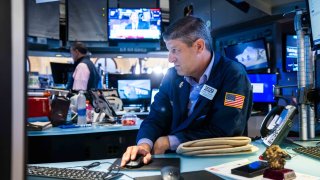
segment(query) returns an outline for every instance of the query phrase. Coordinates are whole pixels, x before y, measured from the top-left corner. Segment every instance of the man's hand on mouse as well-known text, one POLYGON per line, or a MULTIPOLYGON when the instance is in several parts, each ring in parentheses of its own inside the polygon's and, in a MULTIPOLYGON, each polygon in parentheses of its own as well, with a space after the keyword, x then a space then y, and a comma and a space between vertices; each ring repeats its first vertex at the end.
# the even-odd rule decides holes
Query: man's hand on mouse
POLYGON ((170 144, 168 136, 163 136, 161 137, 160 137, 155 141, 154 146, 153 153, 156 154, 164 154, 166 150, 170 149, 170 144))
POLYGON ((144 164, 148 164, 151 160, 151 149, 148 144, 143 144, 145 143, 134 146, 131 146, 127 148, 126 152, 123 154, 120 167, 124 167, 129 160, 134 160, 136 158, 137 154, 140 154, 144 156, 143 161, 144 164))

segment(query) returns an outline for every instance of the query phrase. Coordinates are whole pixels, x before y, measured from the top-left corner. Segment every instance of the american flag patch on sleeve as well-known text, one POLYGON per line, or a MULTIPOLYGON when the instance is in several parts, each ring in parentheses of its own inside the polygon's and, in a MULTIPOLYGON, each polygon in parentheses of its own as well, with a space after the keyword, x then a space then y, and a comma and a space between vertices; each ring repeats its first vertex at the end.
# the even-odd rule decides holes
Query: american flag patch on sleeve
POLYGON ((243 108, 243 104, 244 102, 245 96, 237 94, 231 93, 226 92, 224 103, 225 106, 233 107, 241 109, 243 108))

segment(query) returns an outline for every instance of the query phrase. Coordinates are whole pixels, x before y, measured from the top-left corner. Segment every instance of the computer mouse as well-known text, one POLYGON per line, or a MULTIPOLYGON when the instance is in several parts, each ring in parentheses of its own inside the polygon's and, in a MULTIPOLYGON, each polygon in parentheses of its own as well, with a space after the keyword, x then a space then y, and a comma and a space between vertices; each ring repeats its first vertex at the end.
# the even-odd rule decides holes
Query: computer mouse
POLYGON ((162 168, 161 171, 161 175, 163 180, 179 180, 181 179, 180 174, 180 169, 174 166, 166 166, 162 168))
POLYGON ((125 166, 128 168, 138 168, 144 165, 143 160, 144 156, 143 155, 139 155, 139 153, 134 160, 129 160, 126 164, 125 166))

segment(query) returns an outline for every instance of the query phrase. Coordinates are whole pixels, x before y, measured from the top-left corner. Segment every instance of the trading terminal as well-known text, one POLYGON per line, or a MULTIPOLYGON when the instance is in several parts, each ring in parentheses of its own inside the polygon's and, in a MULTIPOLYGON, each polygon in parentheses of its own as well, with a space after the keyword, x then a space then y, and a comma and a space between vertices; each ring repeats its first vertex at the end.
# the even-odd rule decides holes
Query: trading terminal
MULTIPOLYGON (((195 179, 244 179, 255 176, 261 180, 268 170, 248 174, 238 171, 237 167, 264 159, 268 147, 279 145, 286 154, 285 168, 295 173, 282 173, 297 179, 320 179, 320 133, 320 4, 315 0, 264 1, 228 0, 203 1, 187 0, 152 0, 144 1, 111 0, 101 1, 77 0, 16 0, 10 1, 6 0, 1 2, 3 17, 12 17, 2 20, 5 27, 1 34, 2 59, 7 59, 1 66, 3 87, 1 98, 6 104, 1 106, 1 170, 0 179, 43 179, 47 178, 68 179, 164 179, 169 171, 176 175, 170 178, 195 179), (133 168, 120 168, 119 163, 127 147, 136 144, 136 137, 142 122, 148 115, 163 78, 174 65, 167 60, 169 54, 161 35, 171 23, 185 16, 191 16, 202 18, 211 31, 214 51, 244 66, 252 86, 252 106, 245 133, 240 137, 223 137, 234 149, 227 148, 217 152, 203 145, 189 145, 195 142, 184 142, 176 151, 160 155, 154 155, 151 163, 146 165, 138 164, 133 168), (66 89, 75 69, 70 50, 71 45, 80 40, 87 46, 91 60, 99 72, 100 80, 99 88, 85 92, 87 102, 86 123, 81 125, 77 122, 78 117, 77 102, 78 92, 66 89), (134 25, 129 17, 134 13, 138 15, 140 25, 134 25), (190 151, 191 146, 204 151, 190 151), (244 151, 233 151, 248 148, 244 151)), ((214 138, 210 140, 202 139, 195 143, 215 145, 220 141, 214 138)), ((270 161, 267 169, 272 167, 270 161)))

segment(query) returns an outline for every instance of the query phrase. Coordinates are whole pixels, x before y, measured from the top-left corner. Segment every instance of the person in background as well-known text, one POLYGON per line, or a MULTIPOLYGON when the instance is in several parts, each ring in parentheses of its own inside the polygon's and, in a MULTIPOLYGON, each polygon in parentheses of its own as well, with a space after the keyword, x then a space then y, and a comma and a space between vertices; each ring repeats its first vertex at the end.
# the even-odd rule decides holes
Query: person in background
POLYGON ((67 85, 67 89, 78 90, 88 90, 96 88, 98 88, 99 80, 100 82, 100 77, 99 73, 97 69, 87 54, 88 51, 84 43, 80 42, 76 42, 71 46, 70 51, 71 55, 74 61, 74 65, 75 69, 72 76, 69 80, 67 85))
POLYGON ((156 94, 148 116, 141 124, 137 137, 137 145, 128 147, 122 157, 121 166, 124 166, 130 160, 134 160, 138 154, 144 156, 142 161, 146 164, 151 161, 151 153, 158 154, 162 154, 168 151, 175 151, 180 144, 189 141, 207 138, 238 136, 243 135, 249 117, 252 104, 251 95, 251 85, 243 65, 235 61, 223 57, 213 51, 211 34, 204 21, 198 17, 187 16, 170 25, 163 34, 163 38, 169 53, 169 62, 174 64, 173 68, 169 69, 162 81, 159 92, 156 94))

